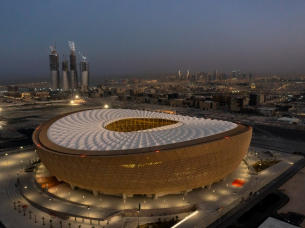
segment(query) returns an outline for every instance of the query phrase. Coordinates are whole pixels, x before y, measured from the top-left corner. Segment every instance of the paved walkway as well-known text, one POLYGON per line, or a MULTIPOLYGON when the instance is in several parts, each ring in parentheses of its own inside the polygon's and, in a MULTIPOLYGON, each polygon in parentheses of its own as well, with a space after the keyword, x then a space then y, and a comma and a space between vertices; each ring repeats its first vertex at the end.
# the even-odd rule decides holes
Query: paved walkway
MULTIPOLYGON (((93 228, 86 220, 85 223, 77 223, 73 220, 64 220, 57 218, 52 218, 52 216, 37 209, 31 205, 21 196, 19 192, 15 186, 16 174, 20 174, 20 171, 23 166, 23 164, 29 161, 29 159, 35 159, 35 152, 27 152, 23 153, 9 153, 6 160, 5 155, 0 156, 0 200, 1 204, 0 217, 0 221, 8 228, 41 227, 49 227, 47 226, 43 226, 43 216, 46 225, 50 225, 50 221, 51 219, 54 228, 60 228, 60 220, 62 223, 62 228, 69 227, 67 223, 72 223, 71 228, 77 228, 80 224, 82 228, 93 228), (25 217, 22 209, 20 214, 17 206, 15 211, 13 202, 19 202, 28 206, 26 210, 26 214, 25 217), (29 211, 32 211, 31 215, 32 219, 30 219, 29 211), (36 217, 37 223, 35 223, 35 215, 36 217)), ((123 226, 124 219, 118 217, 113 219, 107 227, 120 228, 123 226)), ((103 227, 106 223, 94 227, 103 227)), ((28 183, 28 188, 34 183, 28 183)), ((32 194, 30 191, 26 194, 32 194)), ((18 206, 18 203, 15 205, 18 206)), ((38 193, 40 196, 42 195, 38 193)))
MULTIPOLYGON (((290 201, 283 207, 278 210, 278 213, 282 213, 286 214, 289 212, 293 212, 305 215, 305 206, 304 201, 305 203, 305 197, 304 193, 305 185, 304 178, 305 180, 305 168, 303 168, 295 175, 283 185, 279 188, 289 197, 290 201)), ((300 227, 305 227, 305 219, 300 225, 300 227)))
MULTIPOLYGON (((90 191, 78 189, 73 191, 67 184, 61 184, 50 189, 49 192, 66 199, 83 205, 77 205, 59 200, 41 193, 35 184, 32 173, 20 173, 24 166, 29 163, 29 160, 36 158, 35 152, 26 152, 24 153, 11 153, 7 156, 0 156, 0 198, 2 206, 5 210, 0 210, 0 220, 8 227, 25 227, 25 224, 33 224, 28 227, 42 227, 42 217, 45 217, 48 225, 51 217, 47 214, 38 210, 30 205, 28 207, 26 216, 14 209, 13 202, 21 201, 24 204, 28 204, 19 193, 15 185, 16 178, 18 173, 20 177, 20 182, 26 196, 31 200, 38 203, 42 206, 54 210, 64 211, 86 217, 97 218, 103 218, 120 210, 137 208, 140 202, 142 210, 149 209, 159 209, 173 207, 177 207, 188 204, 197 204, 200 208, 199 212, 183 223, 178 227, 194 227, 203 221, 207 220, 216 213, 218 213, 218 208, 225 207, 237 203, 244 194, 256 189, 270 181, 278 174, 290 167, 296 161, 302 157, 285 154, 278 154, 276 158, 284 160, 257 175, 248 174, 246 163, 242 162, 238 169, 228 176, 226 180, 213 184, 211 189, 197 189, 190 192, 187 196, 179 195, 169 195, 160 197, 156 200, 147 197, 135 196, 124 201, 121 197, 105 195, 94 196, 90 191), (242 187, 237 187, 230 184, 237 179, 241 179, 246 181, 242 187), (28 211, 32 210, 32 217, 36 215, 38 223, 34 223, 33 218, 29 219, 28 211), (89 210, 86 208, 90 206, 89 210)), ((94 224, 95 227, 128 227, 132 228, 138 222, 137 218, 124 218, 117 216, 111 219, 109 226, 105 220, 100 225, 94 224)), ((84 224, 80 218, 75 223, 75 219, 63 220, 54 217, 53 224, 59 227, 59 222, 62 221, 64 227, 68 227, 68 222, 74 225, 70 227, 76 227, 80 224, 84 227, 93 227, 89 223, 88 219, 84 219, 84 224)), ((144 223, 156 221, 159 217, 140 217, 139 222, 144 223)), ((259 160, 254 153, 249 153, 247 159, 251 162, 259 160)), ((258 151, 263 159, 270 158, 270 155, 262 153, 264 150, 257 148, 252 149, 258 151)), ((183 218, 188 214, 180 214, 178 218, 183 218)), ((166 216, 167 220, 175 216, 174 215, 166 216)))

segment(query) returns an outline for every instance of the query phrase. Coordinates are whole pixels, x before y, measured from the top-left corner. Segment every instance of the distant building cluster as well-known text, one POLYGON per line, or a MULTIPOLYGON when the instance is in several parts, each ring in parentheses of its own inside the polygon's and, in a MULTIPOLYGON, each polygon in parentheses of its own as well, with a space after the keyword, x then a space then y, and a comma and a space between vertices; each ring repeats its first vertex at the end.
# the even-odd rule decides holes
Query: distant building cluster
POLYGON ((73 91, 77 91, 81 88, 84 90, 88 90, 89 84, 89 64, 86 60, 86 56, 85 58, 82 54, 82 60, 79 64, 80 74, 80 85, 79 83, 77 71, 77 64, 76 59, 75 46, 73 41, 69 41, 70 49, 70 72, 69 69, 69 64, 64 55, 62 63, 62 77, 60 77, 59 64, 59 55, 57 54, 56 47, 51 47, 51 52, 49 56, 50 69, 51 83, 51 87, 52 91, 61 91, 66 92, 73 91))
POLYGON ((128 78, 114 79, 115 78, 105 79, 100 83, 94 86, 89 87, 90 77, 89 63, 86 61, 86 57, 82 56, 82 61, 77 65, 74 42, 69 42, 70 48, 70 61, 66 60, 66 56, 63 56, 61 75, 59 69, 59 57, 55 48, 51 47, 51 52, 49 57, 50 63, 51 86, 46 82, 20 84, 9 86, 4 94, 6 97, 20 99, 27 101, 42 101, 63 100, 67 99, 74 105, 89 98, 103 99, 109 97, 111 101, 121 101, 118 106, 126 108, 125 102, 132 102, 138 104, 144 104, 165 105, 175 107, 193 107, 205 110, 217 110, 231 113, 235 112, 252 115, 272 116, 292 118, 293 117, 304 118, 305 108, 304 102, 305 98, 305 76, 285 77, 278 77, 274 75, 267 77, 260 75, 260 78, 253 72, 246 73, 239 70, 235 70, 228 72, 199 72, 194 74, 187 70, 178 71, 177 74, 163 77, 159 80, 153 79, 128 78), (77 96, 79 100, 70 100, 77 96))
POLYGON ((35 100, 44 101, 49 100, 50 94, 49 96, 49 92, 45 91, 32 91, 24 92, 18 91, 18 86, 8 86, 7 88, 7 92, 4 93, 5 96, 9 98, 13 98, 22 100, 27 101, 31 101, 35 100))
POLYGON ((223 73, 218 73, 216 69, 214 73, 199 72, 195 74, 190 75, 189 70, 187 70, 185 74, 182 74, 180 70, 179 70, 176 76, 169 76, 167 77, 169 81, 186 81, 199 82, 197 81, 203 82, 216 81, 220 81, 232 79, 238 80, 242 79, 243 80, 248 80, 251 82, 255 75, 251 72, 247 73, 239 71, 234 70, 234 71, 228 73, 221 72, 223 73))

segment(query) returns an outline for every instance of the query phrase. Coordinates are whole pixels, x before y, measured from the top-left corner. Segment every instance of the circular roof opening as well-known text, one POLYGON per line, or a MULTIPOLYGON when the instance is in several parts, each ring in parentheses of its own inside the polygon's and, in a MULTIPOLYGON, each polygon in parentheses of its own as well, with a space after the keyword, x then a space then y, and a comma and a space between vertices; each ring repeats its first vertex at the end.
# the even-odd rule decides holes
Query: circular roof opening
POLYGON ((104 127, 106 128, 106 129, 111 131, 122 132, 130 132, 139 131, 156 128, 178 123, 178 121, 166 119, 156 118, 125 118, 127 119, 123 119, 112 122, 104 127))

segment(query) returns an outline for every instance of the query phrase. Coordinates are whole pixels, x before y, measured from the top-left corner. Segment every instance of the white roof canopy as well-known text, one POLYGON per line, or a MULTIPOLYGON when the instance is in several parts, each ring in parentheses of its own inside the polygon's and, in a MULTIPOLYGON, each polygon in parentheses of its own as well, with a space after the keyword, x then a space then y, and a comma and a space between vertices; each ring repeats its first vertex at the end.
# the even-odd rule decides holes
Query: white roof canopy
POLYGON ((142 148, 158 146, 187 141, 214 135, 228 131, 237 127, 237 124, 231 122, 192 117, 168 114, 156 112, 124 109, 97 109, 78 112, 63 117, 53 123, 49 128, 47 132, 48 137, 51 142, 62 147, 78 150, 97 151, 122 150, 142 148), (178 123, 146 130, 127 132, 118 132, 105 129, 105 126, 115 121, 128 118, 155 118, 168 119, 178 121, 178 123))

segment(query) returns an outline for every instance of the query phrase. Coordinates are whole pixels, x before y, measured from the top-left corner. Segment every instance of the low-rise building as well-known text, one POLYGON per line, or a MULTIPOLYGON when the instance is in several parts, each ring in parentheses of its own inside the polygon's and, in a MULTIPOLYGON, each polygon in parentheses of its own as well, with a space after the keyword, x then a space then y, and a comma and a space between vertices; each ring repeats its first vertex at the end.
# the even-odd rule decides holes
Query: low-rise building
POLYGON ((181 107, 183 106, 183 100, 185 99, 170 99, 170 106, 174 106, 181 107))
POLYGON ((8 86, 7 88, 8 92, 18 92, 18 86, 8 86))
POLYGON ((208 110, 215 110, 219 108, 219 104, 218 102, 210 101, 200 101, 199 106, 201 109, 208 110))
POLYGON ((263 94, 250 94, 250 98, 249 105, 252 106, 259 106, 263 104, 264 102, 265 104, 265 95, 263 94))
POLYGON ((238 112, 240 112, 241 108, 248 105, 249 103, 249 97, 231 97, 230 102, 230 106, 229 106, 231 111, 238 112))
POLYGON ((263 115, 268 117, 275 116, 277 112, 277 109, 276 108, 264 107, 260 107, 262 108, 258 108, 259 113, 263 115))
POLYGON ((22 93, 22 99, 26 101, 30 101, 31 99, 31 94, 29 93, 22 93))
POLYGON ((169 100, 166 98, 160 98, 159 101, 161 102, 158 102, 162 105, 169 105, 169 100))
POLYGON ((36 92, 35 94, 35 98, 37 98, 41 100, 47 100, 47 99, 49 96, 49 92, 45 91, 41 91, 43 92, 36 92))

